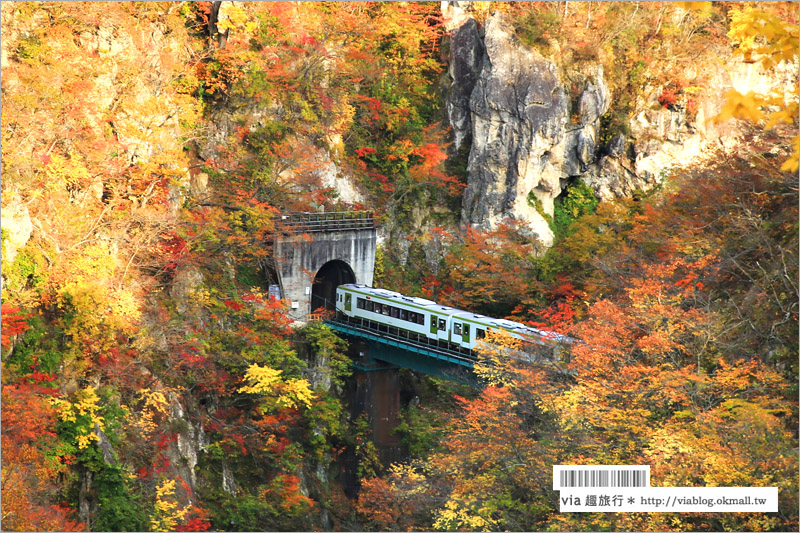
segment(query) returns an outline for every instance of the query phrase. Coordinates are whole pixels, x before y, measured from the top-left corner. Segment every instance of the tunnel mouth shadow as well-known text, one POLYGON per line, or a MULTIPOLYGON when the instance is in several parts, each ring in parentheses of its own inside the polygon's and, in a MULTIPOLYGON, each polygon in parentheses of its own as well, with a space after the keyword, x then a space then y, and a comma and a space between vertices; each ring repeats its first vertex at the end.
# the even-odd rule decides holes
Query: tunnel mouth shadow
POLYGON ((346 284, 356 283, 356 277, 351 267, 343 261, 339 260, 333 260, 326 263, 320 268, 315 276, 312 286, 311 303, 311 310, 313 312, 321 308, 328 310, 335 310, 336 289, 339 285, 346 284))

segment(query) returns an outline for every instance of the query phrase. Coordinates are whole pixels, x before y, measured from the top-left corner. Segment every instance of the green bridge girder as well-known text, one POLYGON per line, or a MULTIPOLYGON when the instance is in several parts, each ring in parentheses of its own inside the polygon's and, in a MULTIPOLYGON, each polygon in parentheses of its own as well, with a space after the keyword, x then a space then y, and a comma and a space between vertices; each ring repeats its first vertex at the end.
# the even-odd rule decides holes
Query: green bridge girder
POLYGON ((338 320, 326 320, 325 324, 332 329, 344 335, 366 342, 368 346, 368 357, 354 361, 353 366, 359 370, 367 371, 390 368, 392 367, 375 365, 372 360, 380 361, 396 367, 406 368, 434 376, 471 385, 477 385, 477 379, 473 371, 475 359, 473 356, 439 347, 417 344, 387 332, 379 332, 338 320))

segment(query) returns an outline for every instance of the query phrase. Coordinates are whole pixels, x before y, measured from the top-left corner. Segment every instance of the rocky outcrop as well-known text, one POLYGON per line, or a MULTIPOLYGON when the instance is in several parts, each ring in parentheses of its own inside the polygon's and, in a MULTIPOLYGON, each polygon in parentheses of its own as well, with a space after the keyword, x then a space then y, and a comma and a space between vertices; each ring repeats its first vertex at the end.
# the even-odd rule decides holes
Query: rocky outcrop
POLYGON ((188 265, 179 268, 175 274, 169 292, 171 299, 176 302, 178 311, 181 315, 185 315, 187 311, 195 307, 195 298, 196 292, 201 286, 204 281, 204 277, 200 269, 192 265, 188 265))
POLYGON ((479 32, 477 21, 461 13, 455 14, 458 8, 454 6, 451 10, 450 16, 452 31, 450 39, 451 55, 448 71, 449 81, 446 99, 446 107, 454 138, 454 146, 456 150, 471 139, 472 125, 471 113, 469 104, 471 95, 481 70, 484 52, 483 42, 479 32))
MULTIPOLYGON (((584 173, 595 157, 600 116, 608 110, 609 98, 601 67, 571 82, 578 97, 574 103, 562 80, 562 74, 555 65, 519 41, 499 12, 486 21, 483 31, 481 71, 470 94, 469 104, 472 142, 467 170, 468 182, 463 201, 463 222, 487 229, 492 228, 505 217, 523 221, 545 246, 551 244, 553 235, 540 210, 552 215, 554 199, 561 193, 563 180, 584 173)), ((465 38, 451 42, 451 55, 462 63, 481 49, 474 39, 465 38)), ((468 20, 461 27, 466 36, 472 31, 468 20)), ((451 120, 458 119, 458 113, 451 115, 451 120)), ((454 124, 454 132, 461 127, 454 124)))
POLYGON ((196 467, 198 463, 200 454, 205 451, 208 443, 202 424, 198 418, 186 412, 178 395, 170 391, 167 396, 169 403, 169 415, 172 426, 178 429, 175 433, 176 438, 166 450, 170 463, 177 472, 187 483, 194 490, 197 484, 196 467))
MULTIPOLYGON (((662 87, 647 87, 634 106, 637 110, 629 121, 627 135, 618 134, 601 146, 600 118, 614 105, 600 65, 585 67, 557 65, 520 41, 501 13, 495 12, 481 27, 473 18, 471 2, 442 2, 442 10, 450 36, 449 84, 446 104, 455 146, 469 145, 467 185, 463 199, 462 223, 490 230, 506 217, 522 221, 544 246, 550 246, 553 236, 543 214, 553 215, 554 201, 573 178, 579 177, 593 188, 601 199, 624 197, 654 188, 673 168, 681 168, 706 158, 718 148, 733 148, 738 134, 736 123, 716 124, 709 119, 719 114, 727 88, 769 94, 777 84, 790 92, 797 79, 797 65, 783 65, 769 74, 753 65, 734 60, 704 71, 704 86, 716 89, 682 96, 683 102, 665 106, 658 100, 662 87), (692 101, 691 113, 686 110, 690 97, 692 101)), ((698 72, 681 72, 688 81, 698 77, 698 72)))
POLYGON ((604 156, 596 163, 590 166, 587 172, 581 175, 582 182, 594 189, 597 196, 604 200, 610 200, 615 198, 630 197, 638 191, 650 188, 657 183, 656 177, 651 175, 643 180, 636 173, 629 159, 622 154, 604 156))
MULTIPOLYGON (((329 197, 347 204, 365 204, 366 199, 353 176, 348 173, 336 156, 338 148, 333 141, 326 143, 321 147, 311 138, 298 135, 286 140, 284 149, 278 148, 279 155, 274 163, 273 169, 283 184, 299 192, 322 189, 330 189, 335 193, 329 197)), ((223 157, 224 147, 233 141, 237 132, 241 133, 242 123, 246 123, 245 129, 250 133, 257 133, 261 128, 288 120, 285 110, 278 103, 272 102, 267 104, 251 100, 238 100, 212 112, 209 122, 211 126, 204 142, 196 146, 199 160, 216 159, 223 157)), ((198 190, 202 196, 209 194, 207 183, 207 176, 204 184, 198 184, 196 176, 192 176, 187 192, 198 197, 198 190)))
MULTIPOLYGON (((759 94, 769 94, 776 90, 789 94, 797 84, 797 63, 783 63, 770 73, 751 63, 746 63, 739 58, 733 58, 723 66, 714 66, 705 73, 709 78, 705 85, 715 88, 695 98, 695 104, 697 108, 695 116, 690 116, 684 105, 663 107, 657 100, 662 88, 652 88, 643 95, 639 106, 641 110, 630 121, 631 141, 635 154, 634 159, 635 173, 643 185, 658 183, 672 168, 680 168, 705 159, 717 149, 734 149, 741 132, 741 124, 734 121, 717 124, 711 119, 719 114, 724 104, 724 94, 732 88, 744 94, 752 91, 759 94)), ((691 78, 694 73, 688 72, 685 77, 691 78)))
POLYGON ((332 159, 329 152, 325 149, 320 149, 304 139, 296 139, 296 150, 293 154, 294 160, 285 159, 283 163, 287 168, 279 176, 285 183, 299 191, 305 188, 313 188, 328 189, 332 191, 331 199, 335 199, 348 204, 358 204, 366 202, 364 196, 358 188, 353 178, 342 171, 332 159))

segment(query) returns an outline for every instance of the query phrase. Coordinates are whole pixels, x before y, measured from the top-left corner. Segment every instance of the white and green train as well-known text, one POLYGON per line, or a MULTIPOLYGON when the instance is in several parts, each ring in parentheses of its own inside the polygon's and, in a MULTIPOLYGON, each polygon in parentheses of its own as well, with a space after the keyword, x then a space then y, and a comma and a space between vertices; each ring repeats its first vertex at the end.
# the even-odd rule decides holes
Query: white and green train
POLYGON ((355 284, 342 284, 336 290, 336 306, 337 316, 350 322, 356 322, 367 328, 384 331, 414 340, 441 345, 467 352, 472 350, 477 342, 486 336, 487 331, 505 331, 524 342, 544 345, 571 341, 568 337, 552 332, 536 329, 514 321, 493 318, 453 308, 422 298, 405 296, 397 292, 355 284))

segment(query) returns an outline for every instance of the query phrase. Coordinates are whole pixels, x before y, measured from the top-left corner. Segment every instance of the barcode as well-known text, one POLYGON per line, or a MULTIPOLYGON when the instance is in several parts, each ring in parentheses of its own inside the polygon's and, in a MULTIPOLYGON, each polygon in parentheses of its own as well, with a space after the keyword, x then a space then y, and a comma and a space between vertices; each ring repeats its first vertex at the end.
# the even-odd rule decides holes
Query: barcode
POLYGON ((637 470, 625 471, 570 470, 570 471, 560 471, 560 487, 643 487, 647 485, 646 472, 637 470))
POLYGON ((650 467, 646 465, 553 465, 553 489, 558 490, 565 488, 623 487, 650 487, 650 467))

